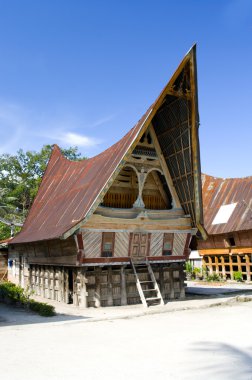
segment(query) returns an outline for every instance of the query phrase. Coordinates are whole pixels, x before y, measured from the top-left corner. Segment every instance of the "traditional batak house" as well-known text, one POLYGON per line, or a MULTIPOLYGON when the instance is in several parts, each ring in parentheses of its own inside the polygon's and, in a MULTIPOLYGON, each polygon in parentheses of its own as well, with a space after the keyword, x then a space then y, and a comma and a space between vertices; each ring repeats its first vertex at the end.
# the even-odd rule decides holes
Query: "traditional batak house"
POLYGON ((186 55, 171 79, 158 98, 139 121, 121 140, 98 156, 79 162, 71 162, 63 157, 58 147, 54 148, 36 198, 22 230, 12 241, 10 255, 15 267, 9 274, 10 281, 20 280, 22 286, 28 284, 37 294, 47 298, 86 307, 92 307, 133 304, 141 302, 146 306, 153 304, 163 304, 164 300, 184 297, 184 263, 188 255, 191 236, 204 231, 202 223, 201 180, 198 134, 199 125, 197 95, 196 56, 195 45, 186 55))
POLYGON ((207 240, 203 241, 198 241, 198 249, 199 253, 202 258, 202 265, 211 273, 215 272, 220 274, 227 279, 233 279, 235 272, 241 272, 244 280, 251 281, 252 277, 252 177, 227 179, 217 178, 206 175, 202 175, 204 216, 204 225, 208 234, 207 240))

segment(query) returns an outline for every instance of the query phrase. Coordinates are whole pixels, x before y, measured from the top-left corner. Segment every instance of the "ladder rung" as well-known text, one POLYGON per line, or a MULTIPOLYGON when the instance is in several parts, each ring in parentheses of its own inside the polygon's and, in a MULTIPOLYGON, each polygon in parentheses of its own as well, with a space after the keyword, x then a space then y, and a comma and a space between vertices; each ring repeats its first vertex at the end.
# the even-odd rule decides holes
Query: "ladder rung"
POLYGON ((153 283, 153 281, 140 281, 139 280, 140 284, 145 283, 153 283))
POLYGON ((161 300, 161 298, 159 297, 152 297, 150 298, 146 298, 146 301, 157 300, 161 300))
POLYGON ((155 289, 143 289, 143 292, 158 291, 155 289))

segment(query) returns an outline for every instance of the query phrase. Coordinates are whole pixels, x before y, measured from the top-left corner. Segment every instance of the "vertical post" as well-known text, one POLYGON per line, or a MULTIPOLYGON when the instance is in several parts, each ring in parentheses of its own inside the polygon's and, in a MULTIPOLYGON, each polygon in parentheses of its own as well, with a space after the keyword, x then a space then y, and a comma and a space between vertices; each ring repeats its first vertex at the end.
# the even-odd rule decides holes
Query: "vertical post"
POLYGON ((163 268, 161 265, 159 268, 159 286, 161 294, 163 299, 165 299, 164 283, 164 275, 163 268))
POLYGON ((127 305, 127 296, 126 283, 125 266, 121 266, 120 274, 121 286, 121 306, 127 305))
POLYGON ((52 286, 51 299, 54 300, 55 300, 55 270, 53 266, 51 270, 52 276, 52 286))
POLYGON ((73 270, 73 304, 76 306, 78 306, 78 301, 77 286, 77 272, 74 268, 73 270))
POLYGON ((170 298, 173 299, 174 297, 174 288, 173 273, 173 268, 170 268, 169 270, 169 274, 170 290, 170 298))
POLYGON ((33 267, 34 266, 30 265, 29 272, 29 286, 31 290, 33 290, 32 275, 33 267))
POLYGON ((69 270, 67 269, 65 270, 64 271, 64 275, 65 291, 65 301, 68 305, 69 301, 69 270))
POLYGON ((237 256, 238 270, 240 272, 242 272, 241 257, 238 253, 237 256))
POLYGON ((108 306, 113 306, 113 289, 112 272, 112 268, 110 267, 108 267, 108 295, 107 302, 108 306))
POLYGON ((100 268, 95 268, 95 292, 94 299, 95 307, 97 307, 97 308, 101 306, 101 302, 100 285, 100 272, 101 272, 100 268))
POLYGON ((230 272, 230 277, 232 281, 234 279, 233 272, 233 263, 232 256, 233 255, 229 254, 229 258, 230 272))
POLYGON ((63 295, 62 289, 63 285, 62 287, 63 283, 62 285, 62 268, 60 268, 62 267, 58 268, 58 301, 61 302, 62 302, 62 293, 63 295))
POLYGON ((181 299, 185 298, 185 293, 184 278, 184 272, 183 267, 179 269, 179 274, 180 290, 180 298, 183 298, 181 299))
POLYGON ((216 269, 215 270, 216 274, 219 274, 219 259, 217 255, 215 257, 215 265, 216 269))
POLYGON ((87 306, 87 295, 86 285, 87 281, 85 269, 82 269, 80 274, 81 278, 80 277, 81 287, 80 291, 81 293, 81 302, 80 306, 86 308, 87 306))
POLYGON ((208 256, 209 260, 209 273, 212 274, 213 272, 212 264, 212 260, 211 256, 208 256))
POLYGON ((225 267, 225 263, 224 256, 221 256, 221 260, 222 270, 222 276, 224 280, 226 277, 225 267))
POLYGON ((250 259, 248 254, 246 254, 245 257, 246 263, 246 267, 247 281, 251 281, 251 277, 250 266, 250 259))
POLYGON ((45 297, 45 268, 46 267, 42 266, 41 275, 41 294, 44 299, 45 297))

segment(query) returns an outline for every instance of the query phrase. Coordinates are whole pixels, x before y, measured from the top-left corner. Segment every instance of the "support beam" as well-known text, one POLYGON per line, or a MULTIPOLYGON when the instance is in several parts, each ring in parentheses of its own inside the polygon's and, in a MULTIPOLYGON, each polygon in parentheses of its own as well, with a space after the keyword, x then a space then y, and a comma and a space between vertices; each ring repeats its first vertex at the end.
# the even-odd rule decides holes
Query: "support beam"
POLYGON ((127 305, 127 296, 126 283, 125 266, 121 266, 120 274, 121 286, 121 306, 127 305))

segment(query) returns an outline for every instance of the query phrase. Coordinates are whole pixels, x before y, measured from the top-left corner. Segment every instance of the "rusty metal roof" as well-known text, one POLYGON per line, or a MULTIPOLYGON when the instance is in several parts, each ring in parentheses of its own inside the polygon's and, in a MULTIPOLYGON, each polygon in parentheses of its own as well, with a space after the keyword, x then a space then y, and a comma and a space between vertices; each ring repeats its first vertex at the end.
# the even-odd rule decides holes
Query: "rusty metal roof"
MULTIPOLYGON (((121 140, 105 151, 92 158, 77 162, 70 161, 63 157, 58 146, 54 148, 37 195, 21 232, 13 239, 12 243, 21 243, 60 238, 66 238, 76 231, 95 210, 120 169, 123 165, 125 156, 133 149, 134 144, 140 137, 165 101, 167 92, 176 89, 178 78, 184 78, 183 71, 186 65, 192 71, 196 72, 195 45, 184 58, 170 80, 157 99, 138 122, 121 140)), ((197 161, 190 156, 190 160, 182 165, 188 166, 188 187, 190 182, 191 186, 188 195, 192 206, 191 213, 193 222, 200 228, 202 210, 200 196, 193 202, 193 189, 198 187, 198 193, 201 193, 200 169, 199 165, 192 170, 192 163, 197 161), (192 216, 198 213, 198 217, 192 216)), ((193 146, 194 152, 198 152, 199 148, 197 139, 198 133, 198 125, 196 121, 187 127, 190 132, 189 140, 191 140, 194 132, 195 142, 193 146)), ((195 82, 192 86, 192 99, 196 98, 197 87, 195 82)), ((178 179, 175 185, 180 189, 180 181, 185 181, 184 176, 182 180, 178 179)), ((181 203, 186 213, 189 213, 183 204, 181 197, 181 203)), ((197 165, 200 161, 198 156, 197 165)), ((181 189, 186 186, 182 184, 181 189)))
POLYGON ((55 145, 45 173, 37 195, 28 216, 20 233, 14 238, 12 243, 22 243, 32 241, 45 240, 57 238, 84 219, 93 203, 100 193, 104 185, 108 180, 118 165, 141 126, 141 119, 140 122, 123 137, 119 142, 100 154, 92 158, 78 162, 70 161, 63 156, 58 146, 55 145))
POLYGON ((252 177, 238 178, 230 178, 226 179, 213 177, 202 173, 202 186, 203 202, 204 222, 204 226, 208 234, 220 234, 246 230, 252 230, 252 177), (221 207, 227 205, 233 205, 231 215, 227 215, 227 222, 214 224, 213 223, 221 207))

